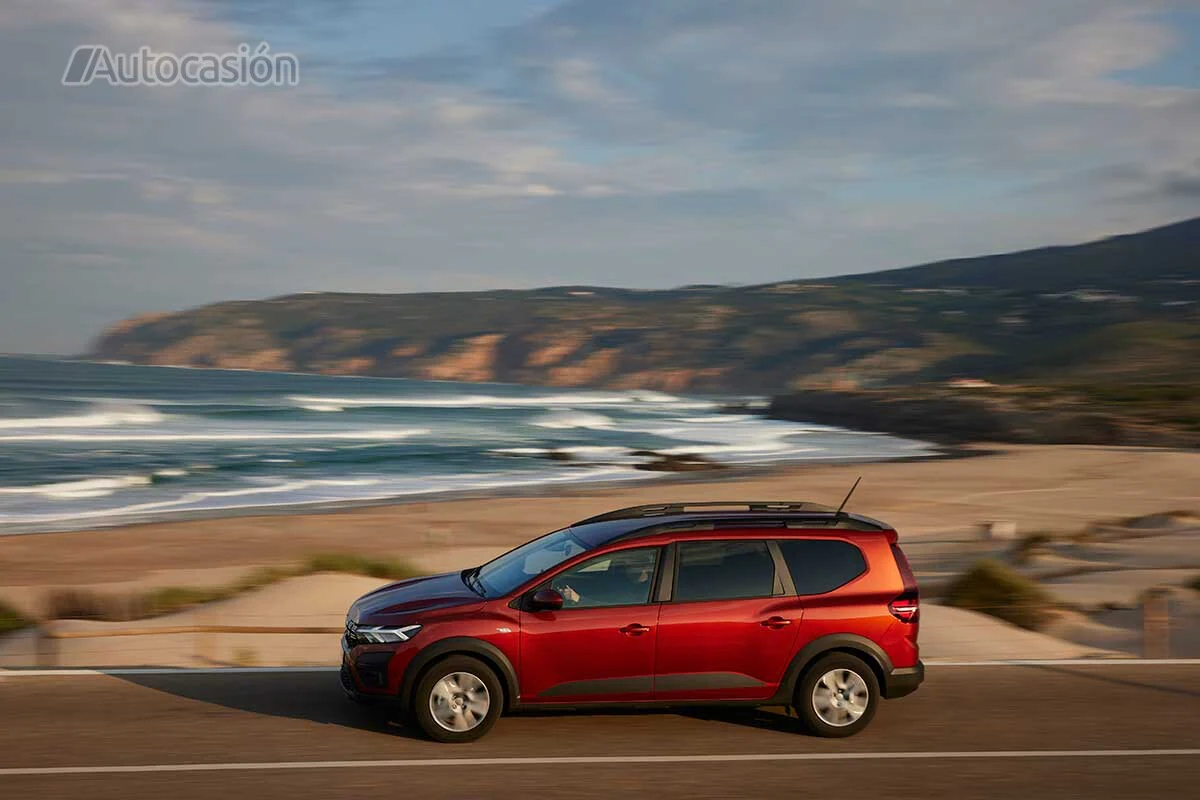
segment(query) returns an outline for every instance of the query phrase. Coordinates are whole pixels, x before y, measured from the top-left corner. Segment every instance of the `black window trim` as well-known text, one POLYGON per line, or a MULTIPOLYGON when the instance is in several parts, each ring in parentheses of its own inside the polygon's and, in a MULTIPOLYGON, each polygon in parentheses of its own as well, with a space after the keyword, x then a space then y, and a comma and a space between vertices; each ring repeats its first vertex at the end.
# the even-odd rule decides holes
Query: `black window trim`
POLYGON ((767 545, 768 549, 771 554, 775 564, 776 574, 780 579, 783 585, 783 596, 797 596, 797 591, 793 579, 781 549, 776 539, 767 540, 767 545))
POLYGON ((658 565, 662 568, 656 571, 656 584, 654 588, 654 602, 661 603, 671 602, 674 594, 675 576, 677 569, 678 557, 677 553, 678 549, 676 542, 670 542, 663 547, 660 553, 658 565))

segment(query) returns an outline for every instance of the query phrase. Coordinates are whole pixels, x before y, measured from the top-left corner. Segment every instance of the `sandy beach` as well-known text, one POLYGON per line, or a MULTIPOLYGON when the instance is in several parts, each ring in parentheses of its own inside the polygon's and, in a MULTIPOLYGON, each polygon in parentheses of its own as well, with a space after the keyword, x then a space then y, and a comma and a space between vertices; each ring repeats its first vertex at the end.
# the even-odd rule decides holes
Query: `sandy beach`
POLYGON ((713 478, 612 488, 582 487, 550 490, 542 495, 386 505, 331 512, 232 517, 137 525, 85 531, 0 537, 0 586, 78 585, 143 580, 156 573, 179 582, 185 572, 288 563, 316 552, 343 551, 408 559, 431 569, 463 560, 458 553, 499 551, 592 514, 624 506, 672 500, 808 500, 836 505, 859 474, 863 479, 849 508, 892 524, 906 542, 968 531, 984 520, 1013 521, 1019 533, 1040 530, 1070 533, 1097 521, 1200 506, 1200 453, 1150 449, 1060 446, 980 446, 967 450, 968 457, 878 463, 788 466, 747 475, 713 472, 713 478))
MULTIPOLYGON (((1200 530, 1184 520, 1115 544, 1073 544, 1069 537, 1091 527, 1133 517, 1200 508, 1200 453, 1149 449, 1055 446, 978 446, 959 457, 849 465, 800 465, 750 473, 725 472, 697 479, 614 488, 584 487, 548 492, 543 496, 499 497, 388 505, 332 512, 222 518, 130 526, 89 531, 0 537, 0 599, 36 614, 39 596, 54 587, 73 586, 114 593, 155 587, 220 585, 260 566, 293 564, 317 552, 344 552, 401 559, 422 571, 441 571, 473 565, 534 536, 610 508, 671 500, 812 500, 836 505, 859 474, 864 478, 849 508, 894 524, 923 584, 934 585, 962 571, 977 559, 1009 550, 1011 542, 980 542, 980 523, 1012 523, 1017 537, 1036 531, 1050 532, 1065 542, 1036 558, 1028 570, 1059 589, 1065 602, 1109 617, 1077 616, 1060 621, 1053 631, 1061 638, 1023 631, 971 612, 931 607, 922 639, 943 657, 1070 657, 1137 650, 1137 612, 1119 610, 1150 585, 1177 585, 1185 624, 1198 612, 1182 582, 1200 571, 1200 530)), ((162 625, 194 623, 196 619, 235 618, 258 624, 286 605, 307 624, 338 625, 348 601, 380 581, 366 578, 320 575, 289 580, 237 598, 152 621, 162 625)), ((282 663, 321 662, 312 645, 282 637, 278 654, 255 653, 253 658, 282 663)), ((230 636, 211 660, 222 663, 235 658, 237 636, 230 636)), ((195 637, 182 637, 178 662, 194 663, 195 637)), ((96 640, 81 640, 94 648, 77 663, 97 663, 96 640)), ((73 626, 122 624, 79 621, 58 624, 73 626)))

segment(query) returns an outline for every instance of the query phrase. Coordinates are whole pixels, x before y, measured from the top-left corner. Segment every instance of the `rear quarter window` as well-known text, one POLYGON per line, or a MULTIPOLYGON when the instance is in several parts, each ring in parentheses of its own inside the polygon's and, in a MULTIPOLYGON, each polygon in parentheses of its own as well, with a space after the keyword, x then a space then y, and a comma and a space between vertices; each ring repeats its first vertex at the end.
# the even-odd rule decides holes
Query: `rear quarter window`
POLYGON ((849 542, 823 539, 795 539, 777 541, 794 583, 797 595, 810 595, 827 593, 842 586, 866 572, 867 564, 860 549, 849 542))

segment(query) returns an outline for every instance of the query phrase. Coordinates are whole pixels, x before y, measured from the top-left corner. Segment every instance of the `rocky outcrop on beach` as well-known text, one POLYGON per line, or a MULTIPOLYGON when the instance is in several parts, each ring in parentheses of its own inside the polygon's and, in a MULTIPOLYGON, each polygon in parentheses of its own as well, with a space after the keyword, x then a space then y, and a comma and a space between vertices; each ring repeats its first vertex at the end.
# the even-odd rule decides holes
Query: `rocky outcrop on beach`
POLYGON ((634 465, 636 469, 655 472, 689 472, 727 469, 727 466, 705 456, 693 453, 671 453, 665 454, 652 451, 634 451, 631 455, 647 457, 651 460, 634 465))
POLYGON ((1200 448, 1200 429, 1169 418, 1190 412, 1169 399, 1159 406, 1147 403, 1140 409, 1127 404, 1108 405, 1095 397, 1064 390, 1024 387, 987 387, 961 390, 942 386, 921 386, 900 388, 850 391, 804 391, 774 397, 767 412, 772 418, 829 425, 867 431, 878 431, 948 445, 978 442, 1147 446, 1200 448))

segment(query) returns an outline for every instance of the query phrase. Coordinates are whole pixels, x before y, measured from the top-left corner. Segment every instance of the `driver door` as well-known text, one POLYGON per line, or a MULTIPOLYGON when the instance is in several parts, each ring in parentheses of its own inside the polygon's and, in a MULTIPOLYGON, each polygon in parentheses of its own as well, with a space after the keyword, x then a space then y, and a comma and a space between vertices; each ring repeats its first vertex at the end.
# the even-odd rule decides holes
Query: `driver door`
POLYGON ((568 599, 561 610, 553 611, 521 611, 521 703, 536 704, 591 702, 622 702, 648 700, 653 696, 654 666, 659 605, 654 599, 655 583, 661 560, 661 547, 646 547, 607 552, 569 567, 537 587, 557 589, 568 599))

